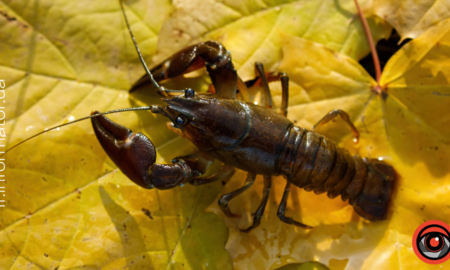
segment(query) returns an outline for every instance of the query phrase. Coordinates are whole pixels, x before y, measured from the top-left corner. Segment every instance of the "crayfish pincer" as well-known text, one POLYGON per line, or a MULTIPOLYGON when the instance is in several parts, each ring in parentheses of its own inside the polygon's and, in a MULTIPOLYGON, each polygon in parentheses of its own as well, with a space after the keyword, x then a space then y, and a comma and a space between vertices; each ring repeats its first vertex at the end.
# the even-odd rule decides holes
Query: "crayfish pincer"
MULTIPOLYGON (((94 111, 95 116, 91 119, 95 133, 106 153, 127 177, 137 184, 145 188, 169 189, 186 184, 200 185, 216 181, 230 175, 235 167, 249 173, 243 187, 219 198, 219 205, 227 216, 234 217, 228 206, 229 201, 249 188, 255 180, 257 174, 264 175, 264 188, 262 200, 254 216, 253 224, 244 231, 249 231, 259 225, 267 203, 272 180, 272 176, 282 175, 288 180, 278 211, 278 216, 281 221, 304 228, 312 228, 284 215, 291 184, 317 194, 326 192, 331 199, 340 195, 344 201, 348 200, 358 214, 368 220, 379 220, 385 218, 395 183, 398 177, 393 167, 384 161, 359 157, 358 155, 351 156, 347 150, 336 146, 333 142, 315 132, 296 126, 286 117, 288 96, 288 76, 282 73, 274 77, 282 82, 282 107, 281 112, 272 111, 272 100, 267 78, 261 63, 254 63, 257 76, 263 88, 266 102, 260 106, 236 98, 237 89, 243 98, 248 91, 247 86, 239 77, 232 63, 230 54, 220 42, 210 41, 196 44, 178 52, 150 71, 147 67, 140 54, 132 33, 129 29, 137 50, 148 76, 141 78, 132 89, 151 83, 163 98, 166 106, 152 105, 148 107, 151 112, 166 117, 171 121, 173 128, 178 130, 200 150, 195 154, 175 158, 172 164, 155 164, 156 152, 152 142, 143 134, 131 132, 128 128, 118 125, 99 113, 94 111), (198 93, 189 88, 184 90, 169 90, 157 84, 162 80, 169 79, 200 68, 206 66, 216 93, 198 93), (216 158, 223 163, 222 169, 209 177, 201 177, 216 158)), ((359 133, 343 110, 332 110, 314 126, 319 126, 339 116, 349 125, 358 141, 359 133)))

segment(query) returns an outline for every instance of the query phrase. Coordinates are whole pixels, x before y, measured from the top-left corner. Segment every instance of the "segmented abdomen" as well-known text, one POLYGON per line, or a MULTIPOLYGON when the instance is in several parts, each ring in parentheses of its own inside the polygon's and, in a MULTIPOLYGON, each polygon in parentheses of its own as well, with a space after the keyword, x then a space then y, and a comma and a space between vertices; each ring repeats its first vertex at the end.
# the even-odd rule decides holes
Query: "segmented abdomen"
POLYGON ((388 207, 394 183, 397 175, 392 166, 384 161, 364 159, 356 155, 352 157, 346 149, 338 147, 328 139, 314 132, 299 127, 293 126, 286 135, 278 164, 281 174, 285 175, 291 183, 308 191, 313 191, 317 194, 327 192, 328 197, 333 198, 340 195, 343 201, 348 200, 358 214, 367 219, 372 220, 383 219, 388 207))

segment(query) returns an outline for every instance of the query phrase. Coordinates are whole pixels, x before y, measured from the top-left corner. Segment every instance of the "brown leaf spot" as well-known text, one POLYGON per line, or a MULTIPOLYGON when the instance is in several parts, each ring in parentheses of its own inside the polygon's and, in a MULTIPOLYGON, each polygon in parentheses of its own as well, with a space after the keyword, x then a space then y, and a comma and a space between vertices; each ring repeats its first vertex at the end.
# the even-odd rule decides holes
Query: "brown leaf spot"
POLYGON ((4 16, 8 21, 14 21, 17 19, 14 17, 9 16, 6 12, 2 11, 0 11, 0 14, 4 16))
POLYGON ((141 209, 144 214, 152 220, 153 220, 153 218, 150 211, 147 209, 143 208, 141 209))

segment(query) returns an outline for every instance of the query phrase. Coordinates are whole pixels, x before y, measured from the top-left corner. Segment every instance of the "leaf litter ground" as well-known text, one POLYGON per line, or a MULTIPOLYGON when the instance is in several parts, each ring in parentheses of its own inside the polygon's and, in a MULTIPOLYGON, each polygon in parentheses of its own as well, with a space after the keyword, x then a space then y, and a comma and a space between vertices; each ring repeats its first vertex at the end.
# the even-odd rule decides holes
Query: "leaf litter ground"
MULTIPOLYGON (((360 130, 366 132, 359 145, 354 145, 347 131, 339 121, 319 131, 359 154, 391 160, 403 177, 394 205, 392 216, 387 222, 366 223, 345 203, 297 190, 292 192, 288 213, 317 228, 313 231, 302 231, 280 223, 275 214, 277 203, 269 204, 262 226, 250 234, 237 233, 236 228, 248 227, 251 213, 259 202, 261 188, 258 184, 232 204, 232 209, 244 216, 239 220, 223 219, 231 229, 227 247, 231 257, 222 248, 228 233, 222 222, 214 214, 202 212, 206 206, 216 207, 214 198, 220 189, 220 184, 200 188, 186 187, 169 191, 146 191, 129 182, 106 157, 94 137, 89 122, 48 134, 8 156, 7 173, 8 207, 1 210, 0 245, 5 252, 0 255, 1 264, 6 270, 24 267, 59 269, 83 267, 112 269, 127 266, 132 269, 151 266, 155 269, 177 268, 231 269, 231 260, 235 269, 272 269, 288 263, 318 260, 326 265, 353 268, 373 268, 381 266, 410 266, 418 263, 410 247, 410 236, 422 219, 443 219, 432 210, 441 207, 447 192, 447 175, 440 162, 448 161, 445 123, 449 121, 438 105, 448 93, 448 68, 445 64, 448 36, 445 31, 434 30, 433 45, 420 44, 400 53, 392 65, 414 67, 396 74, 384 72, 383 82, 389 86, 387 102, 369 92, 373 82, 355 62, 339 52, 358 60, 369 51, 351 1, 343 1, 333 8, 328 1, 277 1, 267 6, 228 1, 229 12, 213 21, 201 16, 199 25, 183 23, 194 17, 195 2, 179 1, 170 18, 162 23, 171 5, 163 2, 152 3, 136 2, 128 9, 133 29, 147 58, 155 51, 158 27, 164 28, 159 37, 157 59, 191 43, 213 38, 223 42, 231 51, 240 74, 247 79, 253 77, 253 62, 259 60, 271 69, 282 56, 280 48, 285 44, 283 55, 288 55, 289 42, 293 48, 306 42, 308 49, 330 57, 313 69, 304 50, 291 58, 304 57, 301 72, 287 63, 289 58, 285 56, 281 66, 292 77, 289 118, 308 128, 328 110, 340 107, 348 111, 360 130), (286 41, 279 30, 324 44, 337 52, 306 41, 286 41), (432 99, 426 101, 429 95, 420 84, 433 85, 432 99), (334 59, 335 67, 329 67, 329 59, 334 59), (345 71, 335 68, 345 63, 345 71), (427 107, 416 106, 425 100, 427 107), (315 79, 305 78, 304 71, 315 79), (420 74, 428 81, 418 80, 420 74), (295 22, 294 28, 284 27, 295 22), (424 186, 424 179, 432 179, 424 186)), ((124 26, 117 3, 74 4, 67 1, 41 2, 29 9, 14 2, 2 1, 0 8, 16 21, 0 15, 0 51, 5 57, 0 58, 1 73, 6 75, 8 90, 7 107, 9 146, 47 127, 89 114, 94 108, 101 111, 158 102, 155 95, 128 95, 126 91, 142 72, 124 26)), ((158 162, 166 163, 176 156, 193 152, 195 148, 165 129, 165 120, 140 112, 111 116, 115 120, 149 136, 158 148, 158 162)), ((370 23, 376 40, 389 34, 391 28, 374 18, 370 23)), ((279 202, 284 181, 278 178, 269 202, 279 202)), ((221 193, 225 193, 239 186, 244 174, 239 171, 221 193)), ((279 85, 275 83, 270 86, 279 95, 279 85)), ((211 18, 218 9, 211 9, 211 18)))

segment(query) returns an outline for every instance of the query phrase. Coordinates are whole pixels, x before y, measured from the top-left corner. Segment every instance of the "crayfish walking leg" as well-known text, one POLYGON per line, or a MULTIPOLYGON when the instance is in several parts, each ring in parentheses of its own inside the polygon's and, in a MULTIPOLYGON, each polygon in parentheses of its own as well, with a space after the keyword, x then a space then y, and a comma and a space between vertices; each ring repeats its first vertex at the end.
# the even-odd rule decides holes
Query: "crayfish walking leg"
POLYGON ((228 205, 229 201, 242 193, 252 186, 255 180, 256 176, 256 174, 252 173, 247 173, 247 178, 245 182, 243 187, 234 191, 224 195, 219 199, 218 203, 225 215, 229 217, 240 217, 239 215, 233 214, 230 210, 228 205))
POLYGON ((263 196, 261 202, 259 206, 254 214, 254 217, 252 225, 248 228, 240 231, 244 232, 249 232, 253 229, 259 226, 265 210, 269 198, 271 187, 271 185, 272 181, 271 176, 264 176, 264 181, 263 196))
POLYGON ((304 229, 312 229, 313 227, 304 224, 294 220, 294 219, 290 217, 286 217, 285 214, 287 202, 287 200, 289 196, 291 183, 288 180, 283 194, 283 196, 277 212, 277 216, 281 219, 280 220, 288 224, 291 224, 304 229))
POLYGON ((350 127, 355 138, 355 142, 356 144, 359 140, 359 136, 360 136, 359 132, 351 121, 348 115, 345 111, 338 109, 334 109, 327 114, 314 125, 312 130, 315 130, 320 127, 332 120, 338 116, 340 116, 349 126, 350 127))

